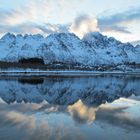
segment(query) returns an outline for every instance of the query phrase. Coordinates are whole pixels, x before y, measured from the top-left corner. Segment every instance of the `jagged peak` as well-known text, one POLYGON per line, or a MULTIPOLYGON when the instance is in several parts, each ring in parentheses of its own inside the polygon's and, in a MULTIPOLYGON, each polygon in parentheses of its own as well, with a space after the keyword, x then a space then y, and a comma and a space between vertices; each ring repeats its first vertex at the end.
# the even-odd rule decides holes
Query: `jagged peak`
POLYGON ((7 32, 9 33, 7 33, 0 39, 3 40, 9 40, 13 39, 11 40, 21 38, 25 39, 29 38, 30 40, 30 38, 34 39, 38 39, 45 38, 40 34, 26 34, 24 35, 20 34, 14 35, 14 34, 7 32))
POLYGON ((56 39, 60 38, 58 39, 67 38, 72 38, 70 37, 75 38, 81 40, 73 33, 52 33, 54 34, 50 34, 50 35, 46 37, 46 39, 51 38, 58 38, 56 39))
POLYGON ((122 46, 127 50, 129 50, 134 51, 135 47, 130 43, 129 42, 120 44, 122 46))
POLYGON ((99 37, 100 36, 104 36, 99 32, 89 32, 88 34, 87 32, 87 36, 89 34, 90 35, 99 37))
POLYGON ((140 45, 140 40, 135 40, 137 41, 132 41, 131 44, 136 47, 138 45, 140 45))
POLYGON ((82 40, 90 45, 95 47, 99 47, 103 48, 106 47, 117 46, 121 44, 124 44, 120 41, 119 41, 113 37, 108 37, 104 35, 99 32, 92 32, 88 33, 84 36, 82 40))
POLYGON ((22 37, 25 39, 29 38, 34 39, 38 39, 45 38, 40 34, 26 34, 22 37))
POLYGON ((140 52, 140 45, 136 45, 135 48, 136 51, 139 52, 140 52))
POLYGON ((44 38, 43 35, 39 34, 34 34, 33 37, 36 38, 44 38))
POLYGON ((100 38, 107 37, 103 35, 99 32, 90 32, 86 34, 85 34, 83 38, 83 39, 87 38, 91 38, 89 39, 94 38, 100 38))
POLYGON ((9 33, 7 33, 0 39, 5 40, 6 40, 9 39, 7 40, 11 39, 15 39, 16 36, 14 34, 7 32, 9 33))
POLYGON ((55 33, 51 34, 45 38, 40 34, 24 34, 26 35, 19 34, 15 35, 11 33, 7 33, 0 39, 6 41, 8 40, 13 41, 15 41, 15 39, 30 39, 28 40, 32 39, 37 41, 41 39, 43 39, 53 42, 55 40, 57 40, 59 42, 66 42, 74 44, 75 43, 79 41, 80 42, 87 42, 90 46, 105 47, 112 46, 110 45, 115 46, 119 45, 121 46, 125 46, 125 47, 130 49, 133 48, 132 44, 128 43, 123 43, 119 41, 112 37, 108 37, 104 35, 103 35, 99 32, 90 32, 88 33, 84 36, 82 40, 79 38, 73 33, 55 33))
POLYGON ((85 34, 85 36, 83 38, 83 40, 88 40, 99 41, 97 40, 102 41, 100 40, 115 42, 113 41, 117 42, 121 43, 122 42, 118 40, 113 37, 108 37, 105 35, 104 35, 99 32, 92 32, 85 34))
POLYGON ((109 37, 108 40, 112 42, 115 42, 119 44, 122 44, 122 42, 113 37, 109 37))
POLYGON ((87 42, 92 43, 99 41, 102 42, 103 40, 107 40, 107 36, 102 35, 100 32, 90 32, 86 34, 85 34, 82 40, 87 42))
POLYGON ((21 34, 17 34, 16 37, 19 38, 23 38, 23 35, 21 34))
POLYGON ((91 46, 96 47, 104 47, 108 46, 109 42, 108 38, 106 38, 108 37, 103 35, 99 32, 89 32, 91 33, 87 33, 83 38, 82 41, 83 41, 87 43, 91 46))
POLYGON ((136 45, 135 49, 136 48, 140 48, 140 45, 136 45))

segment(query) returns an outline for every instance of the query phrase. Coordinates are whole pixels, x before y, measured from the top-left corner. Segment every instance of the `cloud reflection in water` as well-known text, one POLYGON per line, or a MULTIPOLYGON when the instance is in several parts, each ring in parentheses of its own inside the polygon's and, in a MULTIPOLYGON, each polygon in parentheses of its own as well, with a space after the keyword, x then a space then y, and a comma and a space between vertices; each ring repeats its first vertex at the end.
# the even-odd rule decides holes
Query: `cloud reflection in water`
POLYGON ((59 80, 59 79, 52 80, 48 79, 44 79, 44 82, 36 85, 28 83, 24 83, 24 86, 15 79, 11 81, 5 80, 0 81, 1 87, 8 87, 6 89, 2 88, 0 90, 0 95, 3 100, 0 101, 0 139, 6 140, 10 140, 12 139, 17 140, 19 139, 24 140, 33 139, 48 140, 55 139, 59 140, 68 139, 90 139, 94 137, 99 138, 103 137, 106 138, 110 138, 118 132, 121 132, 119 137, 113 138, 117 140, 122 138, 120 136, 127 136, 127 139, 136 139, 140 137, 140 116, 139 112, 140 108, 140 101, 135 99, 137 99, 139 90, 138 86, 140 81, 140 79, 136 78, 131 79, 130 77, 126 79, 121 77, 119 78, 110 77, 106 78, 102 77, 97 77, 93 78, 75 78, 77 79, 68 78, 59 80), (8 101, 12 104, 9 105, 2 101, 8 101), (32 94, 29 89, 32 89, 32 92, 37 91, 32 94), (21 99, 22 103, 16 103, 21 99), (132 92, 136 94, 132 96, 132 92), (106 82, 101 81, 106 79, 106 82), (106 88, 108 90, 103 92, 106 88), (40 101, 45 98, 43 102, 40 101), (63 98, 64 101, 60 102, 63 98), (38 97, 40 97, 39 102, 38 97), (24 102, 22 101, 24 98, 24 102), (111 102, 113 103, 106 103, 111 102))

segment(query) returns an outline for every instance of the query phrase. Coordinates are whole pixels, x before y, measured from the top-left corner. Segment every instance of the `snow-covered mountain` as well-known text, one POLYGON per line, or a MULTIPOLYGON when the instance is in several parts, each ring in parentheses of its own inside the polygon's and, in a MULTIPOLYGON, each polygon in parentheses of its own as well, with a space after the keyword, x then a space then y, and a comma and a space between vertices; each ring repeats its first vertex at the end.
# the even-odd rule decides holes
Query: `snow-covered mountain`
POLYGON ((75 34, 67 33, 58 33, 52 34, 45 38, 39 34, 35 35, 23 35, 25 36, 19 35, 15 35, 8 33, 1 38, 0 41, 0 61, 13 62, 20 62, 18 61, 24 58, 26 59, 31 58, 39 58, 43 60, 45 64, 59 63, 80 65, 87 66, 111 65, 124 64, 133 63, 140 64, 140 58, 139 60, 140 52, 140 46, 134 47, 129 43, 124 44, 117 40, 111 37, 104 36, 98 32, 92 32, 94 33, 89 33, 84 36, 83 39, 79 39, 75 34))

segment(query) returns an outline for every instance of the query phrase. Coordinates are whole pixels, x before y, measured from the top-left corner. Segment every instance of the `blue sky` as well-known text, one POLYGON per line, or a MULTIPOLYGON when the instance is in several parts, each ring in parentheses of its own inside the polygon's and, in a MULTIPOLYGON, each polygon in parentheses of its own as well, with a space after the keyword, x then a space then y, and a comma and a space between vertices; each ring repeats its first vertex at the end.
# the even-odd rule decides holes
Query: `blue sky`
POLYGON ((0 34, 2 35, 7 32, 11 32, 16 34, 19 33, 25 34, 26 33, 40 33, 46 35, 50 33, 57 32, 73 32, 81 37, 86 33, 92 31, 99 31, 106 35, 115 37, 120 40, 124 42, 136 40, 140 40, 140 25, 139 27, 140 21, 140 0, 116 0, 118 1, 110 0, 0 0, 0 34))

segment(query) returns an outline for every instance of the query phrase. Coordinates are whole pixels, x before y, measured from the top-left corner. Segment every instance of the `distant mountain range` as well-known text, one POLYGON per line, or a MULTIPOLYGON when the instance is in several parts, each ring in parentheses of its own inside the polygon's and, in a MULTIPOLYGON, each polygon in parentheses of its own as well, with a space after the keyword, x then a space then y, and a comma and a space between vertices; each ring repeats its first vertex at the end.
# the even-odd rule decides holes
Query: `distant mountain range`
POLYGON ((69 33, 58 33, 52 34, 48 36, 45 38, 41 35, 40 34, 34 35, 15 35, 8 33, 1 38, 0 41, 0 60, 1 62, 5 62, 18 63, 23 61, 21 60, 37 60, 38 58, 39 62, 41 62, 47 65, 52 64, 66 66, 64 65, 69 65, 77 67, 97 67, 106 65, 107 66, 113 66, 135 64, 140 64, 140 58, 139 60, 140 52, 140 46, 134 47, 132 44, 128 43, 123 43, 119 41, 114 38, 105 36, 98 32, 87 33, 82 39, 79 39, 75 34, 69 33))

